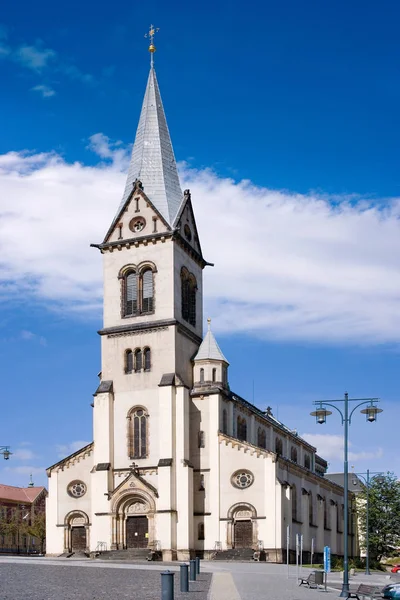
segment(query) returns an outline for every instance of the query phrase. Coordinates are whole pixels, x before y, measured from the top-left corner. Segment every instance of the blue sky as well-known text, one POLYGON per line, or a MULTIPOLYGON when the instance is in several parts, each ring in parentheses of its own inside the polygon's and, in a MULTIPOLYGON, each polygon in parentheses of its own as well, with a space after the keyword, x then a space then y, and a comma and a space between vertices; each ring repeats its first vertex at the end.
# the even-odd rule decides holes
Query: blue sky
POLYGON ((15 453, 9 463, 0 462, 1 482, 26 485, 31 471, 36 483, 45 483, 43 469, 92 438, 90 405, 100 367, 98 330, 101 325, 101 260, 89 244, 100 241, 121 199, 130 144, 134 137, 149 66, 144 35, 152 21, 158 26, 156 69, 183 185, 191 188, 204 254, 216 266, 205 273, 205 315, 213 317, 213 328, 230 363, 231 389, 262 407, 269 405, 280 419, 316 443, 334 471, 341 469, 341 425, 335 417, 322 429, 308 416, 314 400, 340 397, 347 389, 351 396, 380 396, 384 412, 377 423, 369 426, 359 414, 351 428, 351 460, 357 470, 400 470, 397 450, 399 337, 400 333, 399 202, 400 191, 399 156, 400 44, 397 33, 400 9, 396 2, 285 2, 254 2, 246 13, 238 2, 168 3, 135 3, 118 0, 112 4, 70 1, 66 6, 43 1, 36 5, 23 1, 3 9, 0 22, 0 283, 0 346, 3 405, 0 444, 10 444, 15 453))

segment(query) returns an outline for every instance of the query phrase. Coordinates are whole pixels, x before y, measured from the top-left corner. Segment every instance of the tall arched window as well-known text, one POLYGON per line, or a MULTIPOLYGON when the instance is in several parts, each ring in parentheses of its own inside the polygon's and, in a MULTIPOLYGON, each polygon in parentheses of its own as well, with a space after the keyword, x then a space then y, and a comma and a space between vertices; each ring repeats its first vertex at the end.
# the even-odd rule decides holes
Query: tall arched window
POLYGON ((147 455, 148 425, 148 415, 144 409, 139 407, 131 410, 128 416, 128 454, 130 459, 145 458, 147 455))
POLYGON ((291 460, 296 463, 297 463, 298 459, 298 455, 297 448, 293 446, 291 448, 291 460))
POLYGON ((217 372, 216 368, 213 368, 212 371, 212 382, 216 382, 216 372, 217 372))
POLYGON ((146 347, 143 352, 144 356, 144 370, 146 371, 150 371, 151 367, 151 353, 150 348, 146 347))
POLYGON ((297 489, 294 483, 291 487, 292 510, 292 519, 293 521, 297 521, 298 514, 297 505, 297 489))
POLYGON ((243 441, 247 441, 247 422, 245 418, 238 415, 237 420, 237 435, 238 439, 243 441))
POLYGON ((309 524, 312 525, 314 524, 314 507, 313 502, 314 502, 312 493, 310 490, 309 495, 309 524))
POLYGON ((134 368, 135 372, 137 372, 141 371, 142 367, 142 350, 140 349, 136 349, 134 355, 134 368))
POLYGON ((310 469, 311 465, 310 457, 307 453, 304 457, 304 466, 306 469, 310 469))
POLYGON ((196 325, 196 301, 197 283, 194 275, 189 273, 189 272, 184 266, 181 271, 181 306, 182 318, 194 326, 196 325))
POLYGON ((262 448, 266 449, 266 430, 261 427, 258 428, 257 441, 257 445, 262 448))
POLYGON ((223 409, 222 414, 222 432, 225 434, 229 433, 228 432, 228 423, 227 410, 225 409, 223 409))
POLYGON ((124 285, 125 291, 125 295, 124 312, 125 316, 133 316, 137 315, 138 311, 138 298, 137 273, 130 271, 125 277, 124 285))
POLYGON ((200 383, 204 383, 204 368, 200 368, 200 383))
POLYGON ((281 456, 283 453, 283 444, 281 439, 280 438, 276 438, 275 441, 275 453, 281 456))
POLYGON ((141 313, 148 313, 153 311, 153 298, 154 296, 153 273, 151 269, 146 269, 141 275, 142 299, 141 313))
POLYGON ((133 370, 133 354, 132 350, 128 349, 125 353, 125 372, 127 373, 131 373, 133 370))

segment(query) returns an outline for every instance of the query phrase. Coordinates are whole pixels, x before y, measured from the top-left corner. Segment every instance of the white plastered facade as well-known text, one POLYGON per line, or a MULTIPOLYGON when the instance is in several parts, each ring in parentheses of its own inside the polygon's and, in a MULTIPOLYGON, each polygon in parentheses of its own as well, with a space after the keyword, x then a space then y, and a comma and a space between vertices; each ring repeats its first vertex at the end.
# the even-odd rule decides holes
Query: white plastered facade
POLYGON ((101 381, 93 400, 93 443, 49 468, 49 495, 47 501, 47 554, 53 555, 80 550, 89 552, 144 548, 159 551, 164 559, 185 560, 197 553, 210 558, 215 552, 238 548, 263 549, 266 560, 281 561, 285 559, 287 526, 290 531, 290 550, 294 551, 296 533, 302 534, 304 552, 310 552, 312 543, 317 557, 328 544, 334 554, 343 554, 343 489, 322 477, 327 464, 317 457, 315 449, 275 419, 231 392, 228 383, 228 362, 215 348, 210 356, 204 351, 196 358, 202 339, 202 270, 207 265, 202 256, 189 193, 185 192, 176 223, 166 222, 138 181, 100 248, 104 267, 104 325, 101 331, 101 381), (151 310, 131 316, 125 314, 125 275, 130 270, 139 273, 151 269, 153 281, 153 304, 151 310), (189 322, 182 312, 182 273, 184 269, 196 282, 196 316, 189 322), (150 349, 150 364, 127 372, 126 351, 150 349), (132 423, 137 410, 144 412, 146 433, 135 436, 132 423), (133 222, 142 218, 140 231, 135 231, 133 222), (137 446, 140 435, 145 440, 139 451, 137 446))

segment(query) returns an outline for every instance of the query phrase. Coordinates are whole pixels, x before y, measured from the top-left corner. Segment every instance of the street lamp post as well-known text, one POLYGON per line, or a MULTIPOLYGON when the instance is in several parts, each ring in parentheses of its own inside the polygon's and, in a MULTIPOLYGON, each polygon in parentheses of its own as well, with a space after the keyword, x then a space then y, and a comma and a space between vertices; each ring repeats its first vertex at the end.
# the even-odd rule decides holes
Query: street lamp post
POLYGON ((316 406, 316 410, 310 413, 311 416, 315 416, 318 424, 324 424, 326 421, 326 417, 333 413, 325 407, 330 407, 334 409, 339 413, 344 429, 344 572, 342 588, 340 596, 347 598, 350 592, 349 587, 348 550, 348 428, 351 423, 352 416, 356 409, 363 405, 368 405, 361 413, 365 414, 368 422, 374 422, 378 414, 383 411, 375 405, 379 402, 379 398, 367 398, 349 399, 348 393, 344 393, 344 399, 324 401, 316 401, 312 403, 316 406), (349 402, 357 402, 357 405, 349 412, 349 402), (339 403, 344 403, 344 410, 343 412, 335 405, 339 403))
POLYGON ((365 574, 370 576, 369 561, 369 496, 370 484, 371 480, 369 475, 378 476, 382 475, 382 472, 371 472, 368 468, 366 473, 352 473, 360 478, 365 482, 366 486, 366 569, 365 574))
POLYGON ((0 446, 0 454, 2 454, 4 459, 5 460, 9 460, 10 456, 12 453, 10 450, 10 446, 0 446))

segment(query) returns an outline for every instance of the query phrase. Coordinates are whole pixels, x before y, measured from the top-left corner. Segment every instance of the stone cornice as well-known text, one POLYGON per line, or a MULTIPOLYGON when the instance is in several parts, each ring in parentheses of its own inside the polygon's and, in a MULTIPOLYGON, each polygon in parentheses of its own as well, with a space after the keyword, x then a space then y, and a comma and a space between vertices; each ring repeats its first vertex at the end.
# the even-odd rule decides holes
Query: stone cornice
POLYGON ((52 471, 58 468, 63 470, 66 466, 68 468, 72 464, 74 464, 82 459, 84 459, 88 456, 90 456, 93 450, 94 446, 94 441, 79 450, 66 457, 60 461, 54 464, 45 470, 49 478, 52 471))
POLYGON ((164 319, 166 320, 150 321, 139 323, 128 323, 112 327, 104 328, 98 331, 99 335, 115 336, 124 335, 128 335, 138 333, 147 333, 174 326, 178 326, 178 332, 184 335, 196 343, 201 343, 201 338, 182 323, 175 319, 164 319))

